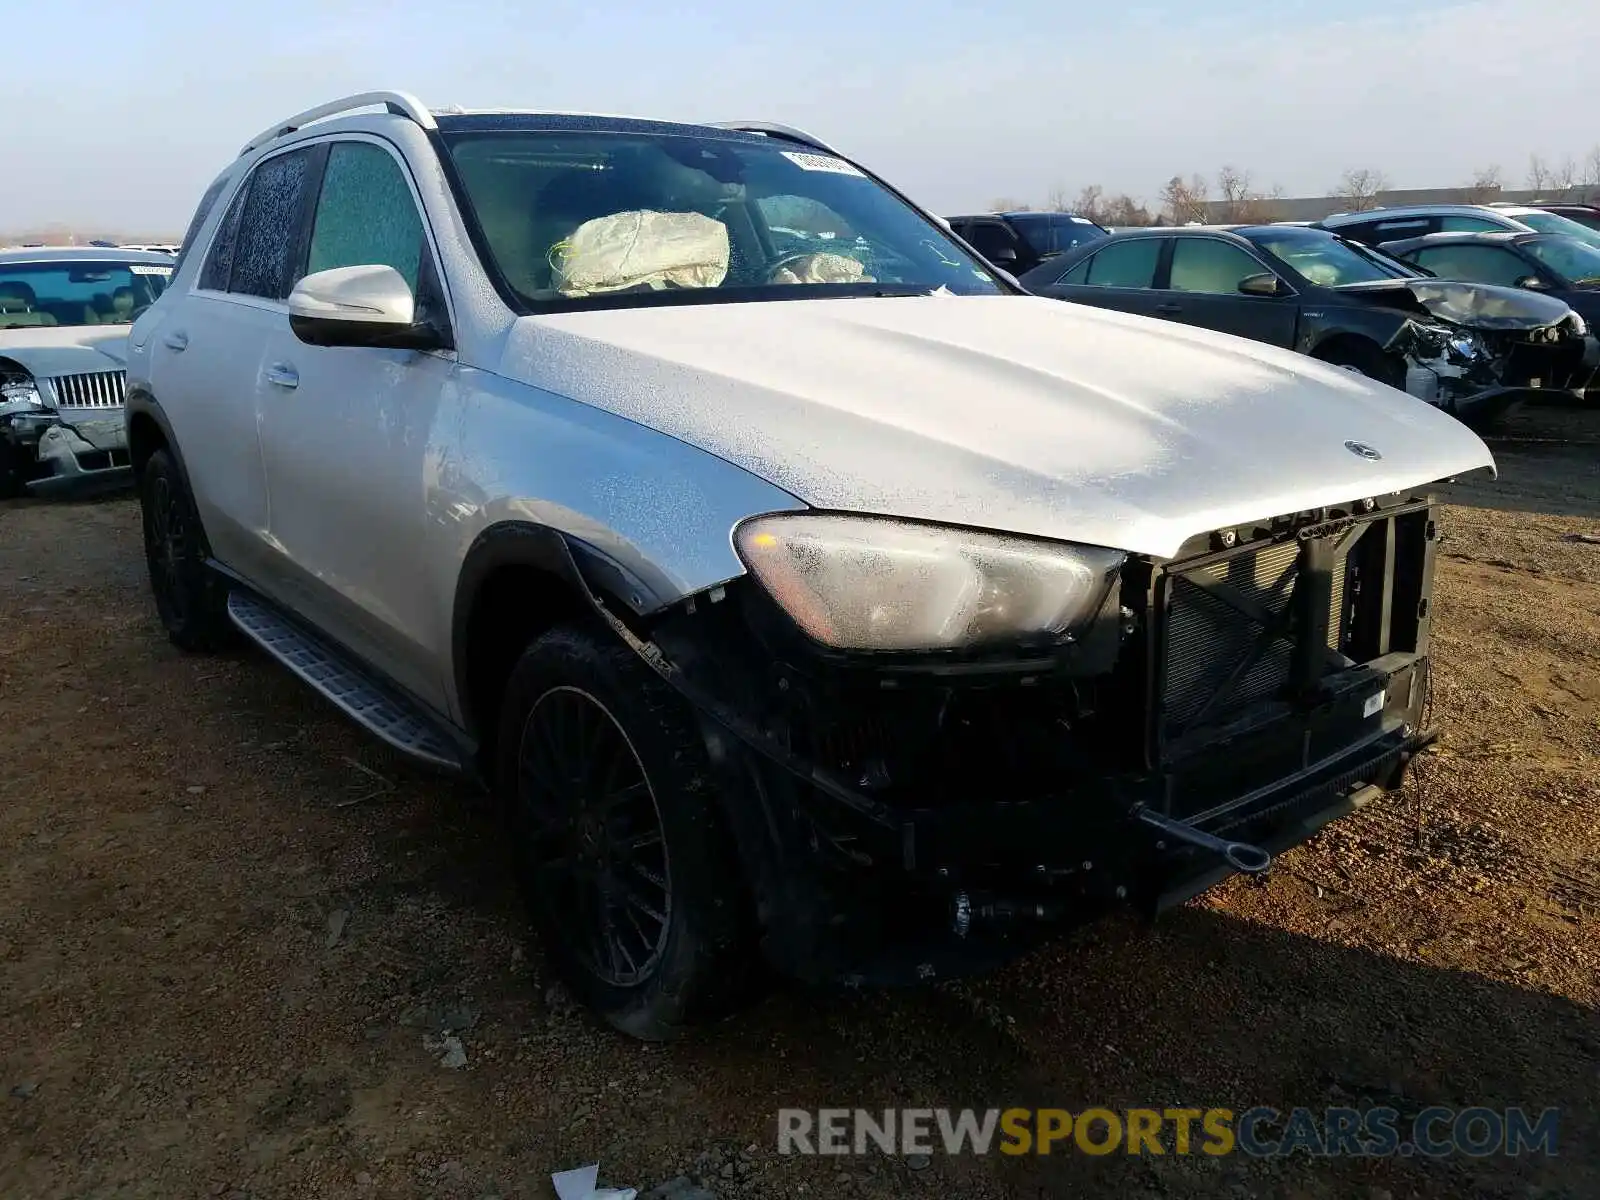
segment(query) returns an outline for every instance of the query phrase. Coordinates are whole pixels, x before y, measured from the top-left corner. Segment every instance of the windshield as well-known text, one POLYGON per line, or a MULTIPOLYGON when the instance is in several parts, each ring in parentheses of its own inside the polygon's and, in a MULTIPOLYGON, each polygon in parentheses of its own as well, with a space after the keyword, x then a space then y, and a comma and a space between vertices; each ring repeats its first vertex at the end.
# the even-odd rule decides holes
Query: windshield
POLYGON ((785 299, 821 295, 921 295, 940 290, 960 294, 1002 294, 1006 289, 937 225, 841 159, 777 142, 675 134, 509 131, 448 134, 449 151, 495 267, 529 307, 543 311, 615 303, 785 299))
POLYGON ((1047 257, 1058 254, 1082 244, 1109 236, 1109 232, 1088 218, 1066 214, 1015 214, 1008 220, 1038 256, 1047 257))
POLYGON ((0 264, 0 329, 52 326, 128 325, 156 300, 170 280, 173 268, 166 264, 107 261, 58 262, 0 264))
POLYGON ((1252 242, 1314 284, 1331 287, 1373 282, 1399 277, 1414 277, 1415 272, 1376 252, 1372 252, 1338 237, 1312 231, 1286 229, 1283 233, 1264 231, 1250 235, 1252 242))
POLYGON ((1537 210, 1514 213, 1513 219, 1519 223, 1539 232, 1566 236, 1600 248, 1600 230, 1593 229, 1558 214, 1537 210))
POLYGON ((1570 282, 1585 284, 1600 284, 1600 249, 1575 239, 1564 236, 1552 236, 1526 240, 1521 247, 1555 274, 1570 282))

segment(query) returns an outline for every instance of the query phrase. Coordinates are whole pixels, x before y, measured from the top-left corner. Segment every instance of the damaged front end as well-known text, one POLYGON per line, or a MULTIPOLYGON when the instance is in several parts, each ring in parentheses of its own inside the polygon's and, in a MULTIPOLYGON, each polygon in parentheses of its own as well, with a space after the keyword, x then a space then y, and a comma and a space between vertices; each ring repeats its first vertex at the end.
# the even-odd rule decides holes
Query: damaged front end
MULTIPOLYGON (((1127 900, 1153 912, 1184 901, 1235 871, 1264 871, 1274 855, 1401 781, 1410 759, 1433 739, 1427 727, 1429 602, 1438 529, 1431 499, 1410 494, 1371 498, 1214 533, 1193 541, 1173 560, 1117 555, 1094 560, 1067 629, 963 648, 875 650, 831 645, 815 636, 829 618, 806 607, 816 598, 779 570, 761 570, 679 606, 642 634, 606 612, 608 622, 699 711, 774 965, 803 979, 887 983, 963 973, 1011 958, 1051 931, 1127 900)), ((986 579, 973 611, 1021 622, 1026 597, 986 579)), ((894 620, 892 589, 867 606, 870 619, 894 620)), ((789 556, 804 571, 808 548, 789 556)))
POLYGON ((30 492, 39 495, 78 490, 98 484, 121 484, 131 472, 123 418, 121 372, 97 372, 81 375, 39 379, 16 364, 0 359, 0 495, 30 492))
POLYGON ((1405 391, 1464 419, 1492 418, 1517 401, 1539 393, 1564 392, 1582 396, 1600 365, 1600 346, 1580 315, 1559 300, 1512 288, 1421 279, 1378 287, 1357 284, 1340 290, 1388 306, 1399 304, 1411 313, 1384 349, 1401 357, 1406 365, 1405 391))

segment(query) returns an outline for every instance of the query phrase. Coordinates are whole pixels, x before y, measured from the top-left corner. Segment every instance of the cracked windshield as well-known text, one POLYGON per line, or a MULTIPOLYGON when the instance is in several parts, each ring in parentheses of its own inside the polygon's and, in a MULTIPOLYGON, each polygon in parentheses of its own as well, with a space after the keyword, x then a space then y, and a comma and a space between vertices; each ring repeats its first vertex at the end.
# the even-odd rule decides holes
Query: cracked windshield
POLYGON ((688 290, 750 300, 816 295, 1000 294, 993 275, 934 224, 846 161, 824 153, 769 146, 757 137, 579 136, 537 133, 463 135, 451 140, 452 155, 495 265, 510 287, 530 306, 561 308, 586 298, 623 294, 642 296, 688 290))

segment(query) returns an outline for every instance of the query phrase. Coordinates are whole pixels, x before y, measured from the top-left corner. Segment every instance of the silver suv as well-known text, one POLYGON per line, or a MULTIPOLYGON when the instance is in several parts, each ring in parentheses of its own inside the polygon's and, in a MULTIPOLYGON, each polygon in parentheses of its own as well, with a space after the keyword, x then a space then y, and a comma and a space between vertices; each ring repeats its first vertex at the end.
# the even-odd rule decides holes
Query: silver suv
POLYGON ((925 979, 981 967, 1119 899, 1158 910, 1271 856, 1398 782, 1427 743, 1429 599, 1437 535, 1433 482, 1493 464, 1476 435, 1428 405, 1365 378, 1254 342, 1026 295, 904 195, 815 139, 778 125, 690 125, 595 116, 428 110, 407 95, 380 92, 340 101, 284 121, 250 142, 203 196, 171 288, 133 330, 128 424, 156 605, 174 643, 210 650, 240 631, 371 731, 419 761, 480 778, 501 800, 514 867, 555 960, 587 1001, 623 1031, 657 1039, 738 1005, 768 964, 811 982, 925 979))

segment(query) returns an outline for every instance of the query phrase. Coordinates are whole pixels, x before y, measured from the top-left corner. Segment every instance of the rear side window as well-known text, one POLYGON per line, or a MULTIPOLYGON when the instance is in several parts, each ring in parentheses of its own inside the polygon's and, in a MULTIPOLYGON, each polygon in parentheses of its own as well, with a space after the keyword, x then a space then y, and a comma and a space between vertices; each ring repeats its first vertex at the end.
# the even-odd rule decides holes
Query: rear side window
POLYGON ((205 290, 226 291, 233 265, 235 245, 241 216, 247 197, 250 184, 247 179, 238 191, 219 225, 211 243, 210 250, 197 286, 205 290))
POLYGON ((1438 232, 1483 232, 1502 231, 1508 227, 1502 222, 1477 217, 1457 215, 1447 215, 1440 218, 1438 225, 1438 232))
POLYGON ((1361 232, 1355 236, 1357 240, 1366 240, 1365 235, 1371 235, 1375 241, 1380 242, 1422 235, 1434 231, 1437 227, 1433 219, 1421 218, 1411 218, 1383 221, 1358 227, 1361 232))
POLYGON ((1011 231, 997 222, 975 222, 967 229, 964 236, 969 243, 984 257, 992 260, 999 253, 1005 251, 1015 251, 1017 247, 1017 239, 1011 231))
POLYGON ((398 270, 416 295, 424 240, 422 221, 406 177, 396 160, 380 146, 365 142, 338 142, 331 147, 316 211, 306 273, 348 266, 386 265, 398 270))
POLYGON ((212 183, 203 194, 181 242, 174 268, 174 275, 179 271, 201 228, 204 224, 222 191, 230 180, 226 175, 212 183))
POLYGON ((1450 245, 1420 249, 1411 256, 1415 261, 1442 279, 1482 283, 1503 286, 1515 286, 1518 280, 1534 273, 1515 253, 1499 247, 1468 245, 1450 245))
POLYGON ((1038 256, 1046 257, 1065 252, 1087 242, 1101 239, 1109 235, 1105 230, 1086 218, 1068 215, 1039 214, 1013 217, 1013 223, 1021 236, 1038 256))
POLYGON ((1133 238, 1128 240, 1111 244, 1093 256, 1083 282, 1091 286, 1138 289, 1152 288, 1163 239, 1157 238, 1133 238))
POLYGON ((299 149, 263 161, 253 172, 235 241, 228 291, 281 301, 288 293, 297 232, 310 165, 310 149, 299 149))

